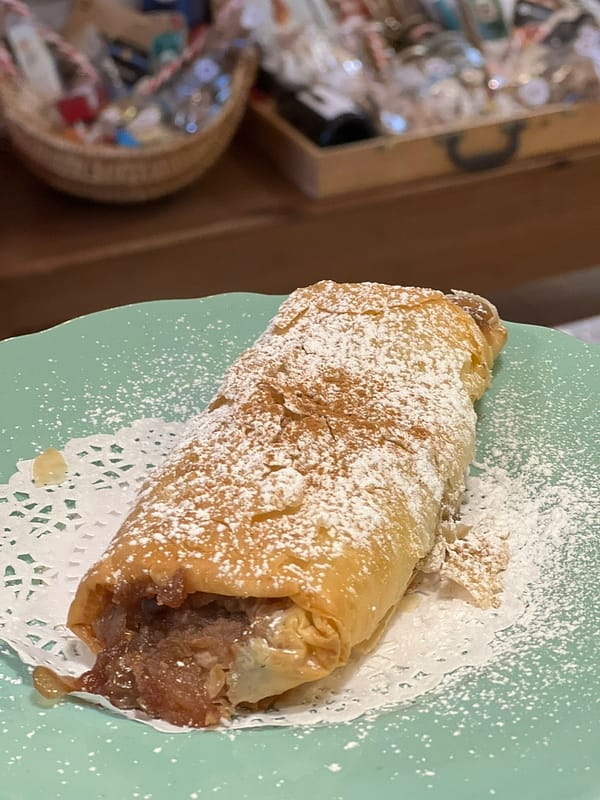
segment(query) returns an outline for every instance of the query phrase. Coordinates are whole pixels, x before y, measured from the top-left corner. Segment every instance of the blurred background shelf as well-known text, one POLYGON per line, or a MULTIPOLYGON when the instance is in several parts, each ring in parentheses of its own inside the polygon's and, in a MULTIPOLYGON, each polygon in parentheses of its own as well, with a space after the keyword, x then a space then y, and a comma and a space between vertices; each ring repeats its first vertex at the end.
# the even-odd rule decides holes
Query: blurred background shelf
POLYGON ((245 143, 239 140, 203 180, 169 199, 133 207, 111 207, 78 201, 54 192, 29 175, 4 144, 0 151, 0 338, 41 329, 78 315, 127 303, 163 298, 192 297, 230 291, 283 293, 325 277, 350 281, 367 280, 471 289, 494 298, 505 318, 554 325, 600 312, 600 277, 597 269, 586 269, 598 263, 598 187, 600 183, 600 148, 577 151, 567 158, 548 157, 476 175, 464 175, 315 201, 306 198, 245 143))

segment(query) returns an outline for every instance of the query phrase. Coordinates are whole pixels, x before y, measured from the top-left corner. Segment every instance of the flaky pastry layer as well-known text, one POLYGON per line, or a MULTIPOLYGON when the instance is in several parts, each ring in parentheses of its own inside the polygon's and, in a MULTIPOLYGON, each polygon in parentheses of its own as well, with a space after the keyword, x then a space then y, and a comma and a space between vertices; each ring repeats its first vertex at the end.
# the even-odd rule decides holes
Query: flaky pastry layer
POLYGON ((486 300, 460 292, 449 296, 433 290, 370 284, 337 284, 327 281, 294 292, 283 304, 264 334, 229 368, 211 405, 193 421, 185 438, 149 480, 106 553, 84 576, 69 613, 68 626, 96 652, 104 646, 96 624, 126 586, 169 587, 176 574, 182 582, 184 598, 200 593, 239 598, 287 599, 290 604, 258 632, 246 634, 236 645, 223 693, 230 704, 254 703, 325 675, 346 662, 353 650, 372 641, 405 592, 417 564, 431 551, 441 521, 456 510, 474 452, 476 418, 473 405, 489 385, 493 363, 507 336, 494 308, 486 300))

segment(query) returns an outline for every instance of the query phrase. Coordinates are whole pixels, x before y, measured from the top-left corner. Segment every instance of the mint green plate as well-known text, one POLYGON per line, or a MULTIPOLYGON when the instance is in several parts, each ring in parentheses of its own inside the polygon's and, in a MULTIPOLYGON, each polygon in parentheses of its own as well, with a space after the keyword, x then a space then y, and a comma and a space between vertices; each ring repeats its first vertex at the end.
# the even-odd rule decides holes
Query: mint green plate
MULTIPOLYGON (((596 605, 565 638, 531 653, 513 653, 510 659, 477 670, 465 670, 449 691, 423 695, 409 705, 354 723, 303 730, 267 729, 226 734, 215 732, 169 735, 71 701, 51 708, 43 707, 32 692, 29 672, 7 648, 0 651, 0 800, 45 797, 58 800, 195 798, 361 800, 365 797, 460 800, 541 798, 567 800, 600 799, 600 609, 596 587, 600 566, 600 534, 588 529, 585 559, 587 570, 572 577, 573 601, 596 605)), ((76 436, 117 429, 139 417, 185 418, 204 405, 228 363, 263 330, 282 298, 233 293, 200 300, 156 302, 107 311, 76 320, 46 332, 0 343, 0 483, 8 479, 17 461, 76 436)), ((523 458, 561 446, 552 481, 568 468, 591 486, 598 474, 598 397, 600 393, 600 349, 584 345, 563 334, 530 326, 510 325, 510 341, 497 367, 493 386, 480 407, 479 456, 502 459, 504 434, 519 438, 523 458)), ((506 467, 519 470, 519 457, 506 467)))

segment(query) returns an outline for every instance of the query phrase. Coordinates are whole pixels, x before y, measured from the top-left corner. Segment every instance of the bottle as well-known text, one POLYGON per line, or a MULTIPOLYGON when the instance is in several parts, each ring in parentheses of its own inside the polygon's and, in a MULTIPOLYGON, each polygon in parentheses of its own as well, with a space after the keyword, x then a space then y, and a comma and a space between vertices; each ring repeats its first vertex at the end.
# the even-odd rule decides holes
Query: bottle
POLYGON ((55 101, 61 96, 63 89, 57 66, 46 44, 43 40, 33 22, 29 19, 12 12, 5 19, 6 36, 21 72, 31 89, 45 101, 55 101))
POLYGON ((310 87, 294 93, 288 92, 280 95, 277 104, 279 114, 312 141, 322 147, 328 147, 356 142, 377 136, 377 130, 372 119, 350 99, 324 86, 310 87))
POLYGON ((479 34, 484 41, 493 40, 506 39, 509 34, 508 28, 505 20, 502 6, 499 0, 469 0, 469 2, 479 34))

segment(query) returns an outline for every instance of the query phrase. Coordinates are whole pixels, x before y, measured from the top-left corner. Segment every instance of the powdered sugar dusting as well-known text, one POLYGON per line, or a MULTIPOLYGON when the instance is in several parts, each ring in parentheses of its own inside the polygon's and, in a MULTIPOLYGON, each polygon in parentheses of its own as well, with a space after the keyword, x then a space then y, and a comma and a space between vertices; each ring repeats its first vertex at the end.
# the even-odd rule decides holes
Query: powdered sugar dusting
MULTIPOLYGON (((71 797, 117 782, 122 798, 157 800, 169 795, 198 798, 214 794, 245 798, 318 796, 347 797, 364 785, 381 795, 444 800, 450 796, 510 798, 524 793, 571 797, 574 791, 596 797, 600 783, 597 749, 600 742, 597 577, 600 567, 597 531, 598 508, 598 356, 565 336, 527 326, 510 326, 510 338, 491 389, 479 411, 480 460, 487 465, 481 477, 492 490, 487 471, 501 467, 535 510, 538 487, 557 488, 556 503, 566 511, 565 537, 556 529, 559 550, 548 550, 549 570, 543 567, 537 594, 537 623, 526 617, 496 636, 495 654, 478 667, 462 666, 436 689, 397 706, 392 713, 368 712, 348 724, 310 727, 310 721, 339 722, 330 708, 311 715, 305 726, 256 732, 233 730, 208 735, 198 750, 198 737, 156 732, 86 706, 40 707, 32 695, 30 677, 13 652, 0 644, 0 727, 6 784, 23 793, 71 797), (343 771, 332 775, 323 767, 338 762, 343 771), (528 472, 538 476, 527 493, 528 472), (164 747, 161 755, 153 754, 155 744, 164 747)), ((52 445, 62 448, 72 437, 111 434, 143 415, 180 420, 199 410, 213 392, 225 367, 262 329, 280 301, 269 297, 231 296, 195 301, 173 301, 122 309, 72 323, 62 339, 52 331, 23 342, 21 357, 7 368, 1 406, 12 410, 0 420, 3 480, 8 480, 18 460, 52 445), (9 401, 12 386, 20 386, 16 404, 9 401)), ((45 529, 24 502, 2 504, 5 487, 0 490, 0 532, 25 519, 27 532, 45 529), (11 510, 25 515, 5 520, 11 510)), ((4 576, 7 583, 19 576, 30 586, 40 575, 16 556, 23 552, 8 551, 16 573, 4 576)), ((57 552, 73 534, 72 520, 61 533, 53 524, 66 521, 53 511, 44 539, 53 536, 57 552)), ((516 528, 531 515, 511 510, 516 528)), ((53 597, 65 589, 62 583, 48 584, 53 597)), ((135 460, 131 450, 123 452, 125 466, 135 460)), ((36 506, 39 512, 49 504, 46 494, 36 506)), ((28 492, 27 479, 12 485, 28 492)), ((11 347, 11 342, 0 344, 0 356, 11 347)), ((30 626, 28 632, 43 633, 43 627, 30 626)), ((96 504, 101 519, 107 508, 96 504)))
MULTIPOLYGON (((345 721, 414 700, 426 691, 446 692, 460 684, 466 667, 490 668, 501 664, 514 653, 531 651, 547 637, 551 619, 552 636, 560 636, 574 625, 560 616, 569 594, 561 595, 565 572, 581 555, 581 518, 593 512, 595 498, 592 489, 568 475, 560 486, 547 483, 547 472, 551 465, 541 457, 531 457, 514 476, 498 464, 481 464, 469 481, 461 515, 464 522, 486 532, 491 543, 508 533, 511 558, 502 578, 504 588, 499 608, 484 610, 475 606, 467 595, 442 577, 431 575, 414 584, 375 651, 357 659, 328 678, 297 692, 284 707, 234 718, 232 729, 261 726, 312 725, 317 723, 345 721)), ((46 489, 31 487, 31 462, 23 462, 3 492, 10 500, 7 517, 10 521, 10 540, 21 543, 13 549, 5 538, 1 549, 11 567, 14 582, 0 591, 1 605, 10 611, 0 616, 3 637, 28 664, 45 664, 76 675, 90 664, 89 653, 63 628, 66 612, 81 576, 111 538, 130 507, 145 473, 152 442, 161 442, 163 458, 179 427, 151 419, 114 434, 72 441, 65 451, 71 479, 67 486, 46 489), (133 467, 112 480, 102 465, 108 453, 114 456, 116 444, 123 463, 133 467), (40 537, 39 508, 46 508, 45 535, 40 537), (75 498, 70 518, 63 513, 66 498, 75 498), (31 562, 19 559, 25 541, 31 562), (18 591, 23 584, 29 587, 27 595, 18 591), (34 581, 42 573, 44 584, 34 581)), ((151 722, 158 730, 179 731, 164 723, 151 722)), ((136 712, 117 712, 145 722, 149 721, 136 712)), ((159 461, 161 448, 153 446, 152 462, 159 461)))
MULTIPOLYGON (((489 533, 489 542, 508 534, 512 556, 504 578, 504 593, 500 608, 486 611, 476 608, 448 582, 431 577, 414 586, 375 653, 337 673, 297 698, 297 703, 261 716, 240 717, 234 724, 243 727, 255 725, 309 725, 319 721, 347 719, 408 700, 460 677, 459 667, 498 664, 512 649, 532 646, 531 626, 548 617, 548 603, 557 604, 554 590, 569 559, 581 558, 579 528, 569 531, 571 521, 579 527, 595 503, 587 481, 578 482, 572 471, 563 470, 561 482, 554 480, 557 453, 538 454, 523 462, 519 429, 511 430, 515 398, 496 393, 496 444, 469 483, 464 521, 489 533), (554 574, 548 565, 561 565, 554 574)), ((82 492, 72 483, 65 498, 58 494, 58 509, 74 502, 78 506, 66 515, 61 511, 54 530, 75 532, 73 540, 63 538, 67 567, 51 565, 62 549, 44 535, 44 548, 27 562, 14 558, 15 582, 27 581, 31 595, 20 595, 24 612, 16 614, 13 583, 8 581, 4 592, 11 597, 10 620, 5 622, 6 638, 29 663, 48 663, 78 674, 87 663, 86 656, 61 627, 74 589, 85 569, 111 537, 129 507, 148 461, 148 446, 163 439, 162 423, 151 421, 120 432, 116 439, 97 437, 73 442, 67 461, 90 454, 95 473, 80 471, 82 492), (104 449, 125 466, 134 464, 136 480, 128 483, 127 474, 105 469, 104 449), (52 640, 41 636, 32 644, 29 622, 33 618, 53 632, 52 640), (52 607, 49 597, 59 597, 60 614, 47 620, 52 607), (35 579, 42 569, 48 592, 42 591, 35 579), (22 634, 15 634, 15 626, 25 619, 22 634), (110 488, 112 479, 116 490, 112 496, 101 492, 110 488), (102 470, 102 483, 89 479, 102 470), (90 547, 89 531, 93 532, 94 548, 90 547)), ((25 464, 9 485, 10 533, 16 542, 40 529, 30 523, 43 505, 50 531, 53 506, 45 495, 37 500, 30 494, 29 465, 25 464)), ((304 479, 300 480, 284 448, 272 448, 270 465, 279 468, 267 471, 265 503, 297 502, 304 494, 304 479)), ((377 489, 368 450, 357 470, 374 481, 371 489, 377 489)), ((212 414, 217 420, 227 407, 226 402, 212 414)), ((159 461, 155 448, 152 463, 159 461)))

